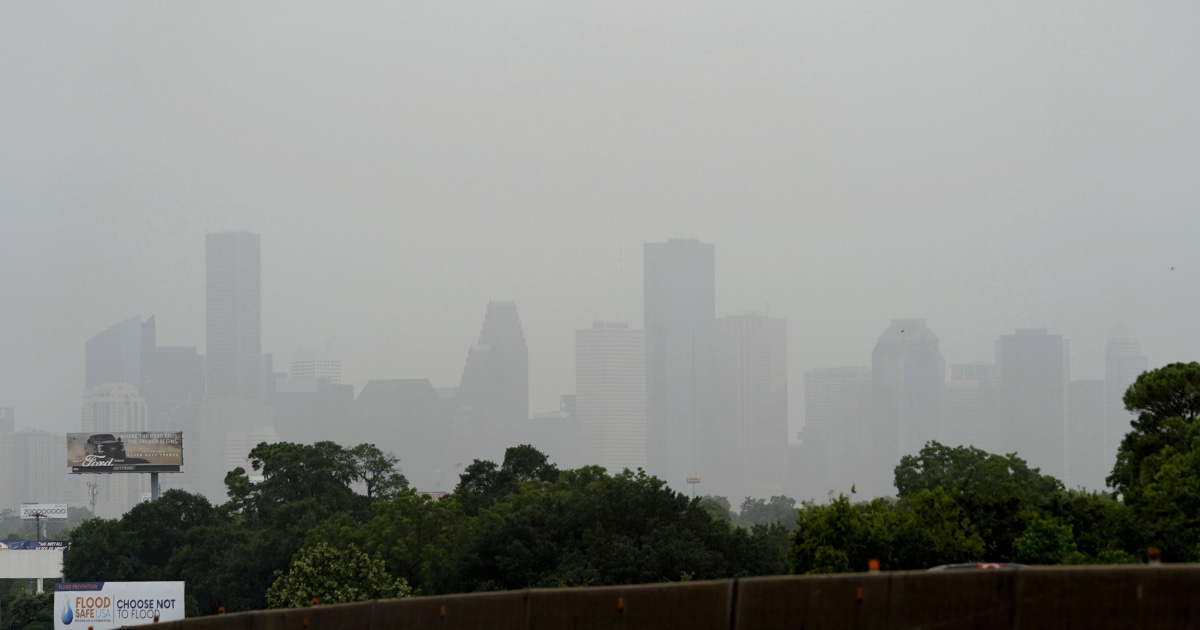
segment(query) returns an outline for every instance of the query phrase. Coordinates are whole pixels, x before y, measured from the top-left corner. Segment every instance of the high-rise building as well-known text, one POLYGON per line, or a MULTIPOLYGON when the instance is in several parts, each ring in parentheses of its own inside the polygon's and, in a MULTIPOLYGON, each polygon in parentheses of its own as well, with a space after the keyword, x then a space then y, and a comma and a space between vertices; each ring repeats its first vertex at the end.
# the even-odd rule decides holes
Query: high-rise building
POLYGON ((277 379, 272 407, 273 424, 281 439, 290 442, 309 444, 325 440, 346 444, 347 440, 341 425, 354 402, 354 385, 340 384, 324 378, 305 377, 277 379))
POLYGON ((206 354, 205 358, 207 393, 210 400, 259 400, 261 395, 262 368, 261 361, 261 300, 260 235, 248 232, 224 232, 206 235, 206 354))
POLYGON ((946 384, 943 396, 943 442, 949 446, 971 446, 992 453, 1003 453, 1003 447, 1000 442, 997 427, 997 393, 995 364, 955 364, 950 367, 950 379, 946 384))
POLYGON ((871 369, 863 367, 815 369, 805 373, 805 421, 801 454, 804 459, 803 466, 814 478, 800 481, 804 499, 824 499, 828 492, 850 494, 852 489, 862 496, 871 496, 869 485, 876 473, 873 464, 873 441, 870 434, 872 381, 871 369))
POLYGON ((1135 419, 1135 415, 1125 409, 1123 398, 1126 391, 1136 380, 1138 376, 1148 370, 1148 357, 1142 354, 1139 343, 1122 327, 1117 327, 1110 336, 1106 344, 1105 353, 1104 424, 1104 450, 1109 460, 1115 461, 1116 455, 1122 440, 1131 430, 1130 422, 1135 419))
POLYGON ((765 498, 782 494, 787 471, 788 411, 787 320, 762 315, 746 314, 717 319, 715 333, 716 378, 714 435, 706 443, 705 463, 713 470, 705 480, 706 492, 728 497, 735 505, 746 497, 765 498))
POLYGON ((529 419, 528 349, 514 302, 491 301, 488 305, 478 344, 471 347, 460 385, 459 397, 483 420, 489 422, 511 422, 529 419))
MULTIPOLYGON (((370 380, 360 392, 342 426, 345 445, 369 442, 399 458, 398 466, 412 486, 420 490, 449 491, 458 483, 458 476, 472 460, 458 461, 448 458, 447 452, 452 432, 444 400, 427 379, 370 380)), ((514 444, 498 444, 499 451, 514 444)))
POLYGON ((1105 453, 1104 440, 1104 402, 1105 380, 1072 380, 1069 384, 1069 401, 1067 443, 1067 470, 1065 484, 1072 488, 1081 486, 1090 490, 1102 490, 1105 486, 1105 480, 1116 458, 1105 453))
POLYGON ((576 330, 576 381, 575 412, 581 433, 584 464, 602 466, 612 474, 646 467, 645 335, 643 331, 629 328, 624 322, 597 322, 591 328, 576 330))
POLYGON ((156 354, 156 324, 153 316, 142 322, 138 315, 117 323, 91 338, 85 343, 85 389, 91 389, 107 383, 125 383, 142 391, 153 376, 156 354))
POLYGON ((923 319, 895 319, 880 337, 872 354, 872 431, 875 474, 868 487, 879 494, 891 494, 895 467, 903 456, 918 453, 928 441, 942 439, 942 410, 945 379, 945 363, 936 336, 926 325, 923 319))
POLYGON ((203 362, 195 347, 159 346, 156 352, 155 367, 147 388, 141 393, 146 400, 150 430, 161 431, 190 431, 191 427, 185 427, 187 418, 195 417, 195 409, 206 397, 203 362))
POLYGON ((693 477, 702 477, 707 462, 702 461, 702 452, 714 418, 715 350, 715 246, 692 239, 672 239, 664 243, 649 243, 644 245, 644 327, 646 339, 647 455, 647 471, 665 480, 672 488, 680 489, 693 477))
POLYGON ((46 503, 71 500, 71 494, 65 489, 69 484, 69 475, 66 463, 66 440, 64 436, 39 430, 26 429, 11 434, 14 472, 11 482, 15 490, 16 503, 46 503))
POLYGON ((341 384, 342 362, 338 360, 324 359, 312 357, 308 357, 300 359, 292 359, 290 366, 290 379, 311 379, 324 380, 333 384, 341 384))
POLYGON ((455 397, 457 410, 454 414, 455 437, 452 449, 456 458, 469 462, 475 459, 501 461, 504 450, 515 434, 516 424, 529 420, 528 350, 516 307, 513 302, 492 301, 488 305, 478 344, 470 347, 459 387, 455 397))
MULTIPOLYGON (((148 415, 146 402, 132 385, 121 383, 107 383, 88 390, 83 397, 81 413, 81 427, 83 432, 110 433, 144 431, 148 430, 148 415)), ((94 482, 98 488, 96 513, 110 519, 119 517, 140 501, 141 493, 149 489, 143 475, 134 474, 81 475, 81 483, 94 482)))
POLYGON ((1001 336, 996 345, 996 362, 998 373, 998 425, 1004 452, 1014 452, 1044 473, 1063 480, 1066 470, 1066 422, 1068 406, 1069 360, 1069 343, 1060 335, 1051 335, 1044 329, 1017 329, 1015 334, 1001 336))

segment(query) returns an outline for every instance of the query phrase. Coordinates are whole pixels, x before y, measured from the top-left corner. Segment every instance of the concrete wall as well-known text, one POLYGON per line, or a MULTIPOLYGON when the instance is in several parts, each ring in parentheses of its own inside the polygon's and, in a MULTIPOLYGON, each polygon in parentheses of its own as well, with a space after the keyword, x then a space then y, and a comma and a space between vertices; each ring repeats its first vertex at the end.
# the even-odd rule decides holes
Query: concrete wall
POLYGON ((371 629, 486 629, 539 630, 554 628, 608 628, 626 630, 665 628, 748 630, 783 628, 1097 628, 1200 628, 1200 565, 1168 565, 1164 566, 1080 567, 858 574, 827 576, 785 576, 721 581, 560 589, 536 589, 498 593, 424 597, 279 611, 267 611, 198 618, 159 625, 173 630, 238 629, 248 630, 371 629))

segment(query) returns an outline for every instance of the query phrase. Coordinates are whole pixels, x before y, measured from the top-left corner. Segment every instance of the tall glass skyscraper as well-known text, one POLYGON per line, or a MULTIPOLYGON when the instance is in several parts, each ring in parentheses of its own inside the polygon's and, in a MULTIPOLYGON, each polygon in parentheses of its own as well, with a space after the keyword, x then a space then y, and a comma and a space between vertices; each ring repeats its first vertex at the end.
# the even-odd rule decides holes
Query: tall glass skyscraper
POLYGON ((945 365, 937 337, 926 325, 923 319, 895 319, 880 337, 872 353, 872 453, 876 471, 868 490, 879 495, 892 494, 894 469, 904 455, 916 454, 929 440, 942 440, 942 412, 945 381, 945 365))
POLYGON ((1105 353, 1104 417, 1104 453, 1110 463, 1114 461, 1121 442, 1127 433, 1132 430, 1130 423, 1136 416, 1126 410, 1123 401, 1124 393, 1136 380, 1139 375, 1148 369, 1148 357, 1141 353, 1140 344, 1122 327, 1118 327, 1110 336, 1106 344, 1105 353))
POLYGON ((633 470, 646 467, 645 343, 643 331, 629 328, 624 322, 596 322, 591 329, 576 330, 576 386, 575 411, 580 427, 585 464, 603 466, 613 475, 627 468, 633 470))
POLYGON ((714 341, 715 319, 715 246, 692 239, 672 239, 664 243, 649 243, 644 246, 644 326, 646 342, 647 466, 649 472, 663 479, 674 489, 683 489, 690 476, 703 476, 705 463, 700 458, 714 418, 713 399, 715 362, 714 341))
POLYGON ((1069 344, 1061 335, 1051 335, 1044 329, 1019 329, 1012 335, 1004 335, 997 341, 996 352, 998 379, 999 426, 1005 453, 1015 452, 1032 466, 1061 480, 1066 476, 1066 424, 1069 401, 1069 344))
POLYGON ((206 372, 207 392, 210 400, 260 400, 262 382, 261 351, 261 299, 260 234, 246 232, 225 232, 206 235, 206 372))

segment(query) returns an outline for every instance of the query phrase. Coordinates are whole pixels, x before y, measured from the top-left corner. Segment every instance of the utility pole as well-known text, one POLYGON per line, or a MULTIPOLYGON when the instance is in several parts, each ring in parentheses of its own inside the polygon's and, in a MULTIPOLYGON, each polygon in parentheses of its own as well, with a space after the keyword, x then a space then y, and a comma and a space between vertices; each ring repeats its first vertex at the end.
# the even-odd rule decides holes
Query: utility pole
POLYGON ((89 481, 87 484, 87 490, 89 497, 90 506, 92 514, 92 518, 96 516, 95 506, 97 501, 97 496, 99 491, 98 484, 94 481, 89 481))

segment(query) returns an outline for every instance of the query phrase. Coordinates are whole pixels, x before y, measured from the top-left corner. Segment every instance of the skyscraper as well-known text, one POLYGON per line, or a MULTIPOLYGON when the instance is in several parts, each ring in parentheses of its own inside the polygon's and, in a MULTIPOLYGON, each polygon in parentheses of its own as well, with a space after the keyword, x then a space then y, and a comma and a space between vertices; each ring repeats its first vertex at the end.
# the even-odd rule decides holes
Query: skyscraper
POLYGON ((872 353, 872 415, 873 458, 876 471, 870 490, 889 495, 893 485, 894 469, 904 455, 917 454, 927 441, 942 439, 942 409, 945 378, 945 363, 939 348, 938 339, 922 319, 895 319, 880 337, 872 353))
POLYGON ((581 432, 585 464, 603 466, 613 475, 627 468, 633 470, 646 467, 645 335, 643 331, 629 328, 624 322, 596 322, 591 328, 576 331, 576 383, 575 412, 581 432))
POLYGON ((322 359, 311 356, 299 359, 293 359, 290 365, 289 376, 293 379, 304 379, 308 378, 327 381, 332 384, 340 384, 342 368, 342 364, 340 360, 322 359))
POLYGON ((516 307, 513 302, 491 301, 488 305, 478 343, 470 347, 460 384, 456 395, 455 436, 452 452, 457 460, 469 462, 476 458, 500 461, 504 449, 517 431, 517 425, 529 419, 528 350, 516 307))
POLYGON ((209 400, 259 400, 261 389, 261 313, 260 235, 248 232, 224 232, 206 235, 206 380, 209 400))
POLYGON ((1072 488, 1081 486, 1091 490, 1104 490, 1106 476, 1111 470, 1115 457, 1104 452, 1104 402, 1105 380, 1072 380, 1069 384, 1069 400, 1067 442, 1067 469, 1065 485, 1072 488))
POLYGON ((142 322, 138 315, 117 323, 87 340, 85 347, 85 389, 91 389, 107 383, 124 383, 132 386, 140 392, 153 376, 156 351, 156 324, 153 316, 142 322))
POLYGON ((1003 453, 997 426, 997 393, 995 364, 953 364, 950 369, 950 378, 946 385, 943 397, 943 442, 949 446, 972 446, 993 453, 1003 453))
POLYGON ((872 464, 873 443, 870 434, 872 377, 870 368, 862 367, 814 369, 805 373, 805 423, 803 433, 803 455, 808 461, 805 466, 816 478, 802 481, 804 499, 824 499, 829 492, 850 494, 852 488, 866 496, 870 496, 869 480, 877 474, 872 464))
POLYGON ((716 389, 714 435, 707 441, 706 464, 716 468, 706 481, 706 492, 728 497, 735 505, 746 497, 767 498, 782 494, 787 470, 788 412, 787 320, 760 315, 746 314, 722 318, 716 321, 716 389))
POLYGON ((478 344, 470 348, 459 391, 460 397, 480 419, 489 422, 514 422, 529 419, 528 350, 516 307, 513 302, 491 301, 488 305, 478 344))
POLYGON ((1015 334, 1001 336, 996 345, 996 362, 998 373, 999 428, 1004 452, 1015 452, 1033 467, 1041 468, 1041 472, 1063 480, 1066 470, 1066 422, 1068 406, 1069 361, 1069 344, 1061 335, 1051 335, 1042 329, 1018 329, 1015 334))
MULTIPOLYGON (((81 412, 81 427, 83 432, 103 432, 107 433, 144 431, 148 430, 148 415, 146 402, 132 385, 121 383, 109 383, 92 388, 84 394, 81 412)), ((97 513, 109 518, 119 517, 135 505, 140 499, 140 493, 148 489, 142 474, 109 474, 105 475, 83 475, 81 482, 96 482, 99 489, 97 513)))
POLYGON ((1126 410, 1123 401, 1124 393, 1136 380, 1139 375, 1148 369, 1148 357, 1141 352, 1139 343, 1122 327, 1117 327, 1110 336, 1106 344, 1105 354, 1104 419, 1104 451, 1110 461, 1114 461, 1121 442, 1127 433, 1131 431, 1130 423, 1136 416, 1126 410))
POLYGON ((706 462, 701 461, 702 448, 714 417, 713 400, 715 360, 714 347, 715 313, 715 246, 692 239, 672 239, 664 243, 650 243, 644 245, 644 325, 646 340, 647 464, 648 472, 665 480, 672 488, 680 489, 692 475, 702 475, 706 462))

